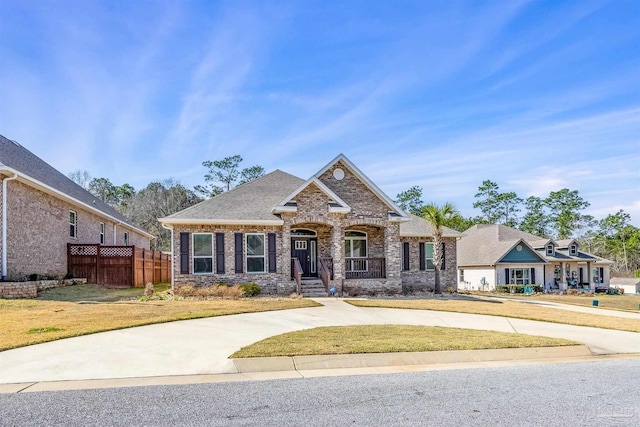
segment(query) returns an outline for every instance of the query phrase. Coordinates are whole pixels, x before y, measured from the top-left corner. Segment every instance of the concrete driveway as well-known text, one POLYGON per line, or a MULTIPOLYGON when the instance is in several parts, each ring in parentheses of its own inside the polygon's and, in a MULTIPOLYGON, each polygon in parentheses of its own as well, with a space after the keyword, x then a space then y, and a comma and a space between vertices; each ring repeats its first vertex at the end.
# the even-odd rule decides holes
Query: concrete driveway
POLYGON ((570 339, 589 346, 593 354, 640 353, 640 334, 636 333, 470 314, 429 311, 354 307, 336 298, 317 299, 324 307, 235 315, 151 325, 72 338, 0 352, 0 383, 11 383, 93 379, 122 378, 231 373, 238 372, 228 356, 242 347, 271 336, 293 331, 323 326, 370 324, 404 324, 467 328, 520 333, 570 339))

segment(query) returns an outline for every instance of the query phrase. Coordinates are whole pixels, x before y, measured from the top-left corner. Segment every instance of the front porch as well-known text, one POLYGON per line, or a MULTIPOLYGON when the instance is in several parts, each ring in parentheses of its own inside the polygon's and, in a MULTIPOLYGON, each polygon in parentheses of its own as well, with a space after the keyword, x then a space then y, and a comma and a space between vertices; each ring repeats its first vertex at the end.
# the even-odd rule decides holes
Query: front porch
POLYGON ((550 264, 548 272, 553 279, 549 284, 548 291, 554 291, 565 292, 569 290, 576 290, 582 292, 596 291, 596 292, 608 289, 609 285, 608 281, 608 277, 605 277, 605 270, 602 266, 596 265, 591 262, 561 262, 550 264))

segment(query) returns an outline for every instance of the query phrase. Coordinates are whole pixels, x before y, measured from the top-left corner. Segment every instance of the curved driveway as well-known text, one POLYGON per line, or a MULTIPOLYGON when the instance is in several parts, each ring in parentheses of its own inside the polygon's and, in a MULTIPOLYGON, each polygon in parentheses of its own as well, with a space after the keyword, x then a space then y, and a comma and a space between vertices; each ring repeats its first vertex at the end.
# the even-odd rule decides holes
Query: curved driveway
POLYGON ((370 324, 405 324, 468 328, 520 333, 570 339, 588 345, 594 354, 640 353, 640 333, 617 331, 490 316, 448 312, 354 307, 338 299, 319 299, 323 307, 235 315, 183 321, 138 327, 72 338, 0 352, 0 383, 38 382, 47 381, 228 373, 238 372, 228 356, 242 347, 271 336, 293 331, 323 326, 370 324))

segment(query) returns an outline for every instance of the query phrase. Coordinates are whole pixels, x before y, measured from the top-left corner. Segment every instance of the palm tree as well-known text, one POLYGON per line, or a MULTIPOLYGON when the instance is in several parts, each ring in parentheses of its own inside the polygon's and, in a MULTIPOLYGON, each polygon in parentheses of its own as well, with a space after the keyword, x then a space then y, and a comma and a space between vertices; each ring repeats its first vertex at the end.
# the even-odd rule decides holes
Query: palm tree
POLYGON ((435 280, 434 291, 437 295, 441 293, 440 280, 440 271, 442 263, 442 237, 443 227, 449 224, 452 219, 459 215, 459 213, 453 204, 446 202, 442 207, 432 203, 425 206, 422 211, 422 216, 427 222, 431 224, 434 230, 433 233, 434 248, 433 253, 433 259, 435 270, 435 280))

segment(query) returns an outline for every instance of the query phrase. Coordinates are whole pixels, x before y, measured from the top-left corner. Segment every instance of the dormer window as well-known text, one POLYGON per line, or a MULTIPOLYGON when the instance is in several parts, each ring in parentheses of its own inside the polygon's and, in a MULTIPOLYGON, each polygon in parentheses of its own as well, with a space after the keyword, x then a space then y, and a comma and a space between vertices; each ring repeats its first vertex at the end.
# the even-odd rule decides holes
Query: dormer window
POLYGON ((570 255, 572 256, 576 256, 577 254, 577 246, 576 244, 572 244, 571 246, 570 244, 570 255))
POLYGON ((555 255, 554 254, 554 246, 552 244, 548 244, 546 248, 546 255, 551 256, 555 255))

